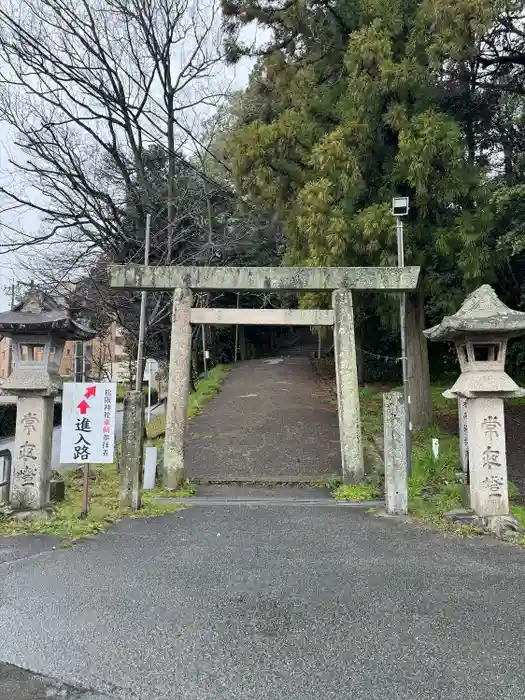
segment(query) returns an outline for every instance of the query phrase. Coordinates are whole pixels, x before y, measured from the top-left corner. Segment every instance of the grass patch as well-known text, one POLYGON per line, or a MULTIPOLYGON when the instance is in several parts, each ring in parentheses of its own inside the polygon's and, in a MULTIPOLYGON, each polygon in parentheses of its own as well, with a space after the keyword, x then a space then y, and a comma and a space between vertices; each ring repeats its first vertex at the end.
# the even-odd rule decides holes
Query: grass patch
MULTIPOLYGON (((190 419, 199 414, 202 410, 205 404, 215 397, 220 390, 222 382, 230 369, 227 365, 218 365, 209 372, 207 377, 199 379, 196 384, 196 391, 191 393, 189 397, 187 414, 190 419)), ((157 440, 165 434, 165 416, 159 416, 146 425, 146 434, 149 439, 157 441, 152 443, 158 447, 162 446, 163 440, 157 440)))
MULTIPOLYGON (((383 430, 383 411, 382 396, 384 392, 391 391, 396 391, 403 392, 403 386, 394 387, 385 385, 368 385, 360 389, 361 424, 364 437, 369 437, 381 435, 383 430)), ((453 415, 457 414, 457 403, 453 400, 445 398, 442 394, 449 387, 444 385, 440 385, 431 387, 432 403, 434 414, 447 415, 453 415)), ((416 440, 421 436, 415 435, 416 440)), ((434 435, 436 438, 440 435, 434 435)))
POLYGON ((371 484, 342 484, 335 489, 332 494, 335 499, 339 501, 370 501, 379 498, 381 491, 379 485, 371 484))
POLYGON ((114 465, 100 465, 91 469, 91 476, 89 485, 90 497, 89 516, 85 519, 78 518, 82 508, 82 470, 69 470, 63 473, 66 484, 66 499, 57 505, 53 516, 48 521, 20 521, 7 516, 0 515, 0 536, 10 536, 24 534, 45 534, 62 538, 70 542, 80 538, 97 534, 105 530, 112 524, 124 518, 152 517, 176 512, 184 508, 184 504, 170 503, 156 503, 152 500, 162 490, 146 491, 142 492, 142 508, 138 511, 119 507, 119 476, 114 465))
POLYGON ((422 519, 434 521, 441 518, 443 513, 462 506, 462 485, 457 476, 461 469, 460 464, 459 441, 457 436, 443 434, 436 425, 425 430, 413 432, 412 453, 412 473, 409 478, 408 485, 409 511, 414 515, 422 519), (440 451, 438 459, 434 458, 431 445, 434 437, 439 438, 440 451))
MULTIPOLYGON (((412 473, 408 482, 409 512, 417 518, 433 524, 446 525, 441 515, 449 510, 462 506, 462 486, 456 474, 461 471, 460 462, 459 441, 457 437, 442 432, 436 424, 424 430, 414 431, 412 435, 412 473), (432 438, 439 438, 440 448, 439 459, 435 459, 432 452, 432 438)), ((383 428, 382 392, 391 390, 402 391, 402 387, 367 386, 360 390, 360 397, 363 437, 381 436, 383 428)), ((447 387, 443 386, 432 386, 433 409, 435 414, 454 414, 457 410, 457 403, 442 396, 447 387)))
MULTIPOLYGON (((187 498, 196 494, 195 486, 188 481, 176 492, 158 488, 142 492, 142 508, 138 511, 119 507, 119 492, 120 478, 115 465, 99 465, 91 468, 89 515, 86 519, 79 519, 82 507, 82 470, 69 470, 62 473, 66 484, 66 497, 64 501, 56 505, 54 514, 47 521, 21 521, 10 517, 9 513, 0 514, 0 536, 11 536, 25 534, 45 534, 63 538, 66 543, 80 538, 97 534, 105 530, 112 524, 124 518, 152 517, 176 512, 184 508, 184 504, 169 502, 153 502, 154 498, 164 497, 177 498, 187 498)), ((198 414, 204 405, 218 393, 222 381, 230 368, 220 364, 212 370, 207 377, 199 380, 195 391, 189 396, 188 414, 190 418, 198 414)), ((165 429, 165 417, 159 417, 147 425, 147 434, 154 446, 162 448, 165 429)), ((117 460, 119 446, 115 449, 117 460)))
POLYGON ((525 507, 516 505, 511 505, 510 510, 512 514, 519 522, 523 530, 525 530, 525 507))
POLYGON ((187 478, 183 485, 176 491, 166 489, 162 487, 157 487, 154 489, 143 493, 147 493, 150 498, 189 498, 195 496, 197 493, 197 487, 187 478))
POLYGON ((384 391, 388 391, 390 389, 374 386, 367 386, 360 389, 361 426, 363 437, 370 437, 382 434, 383 430, 383 402, 382 395, 384 391))
MULTIPOLYGON (((422 430, 414 431, 412 435, 412 472, 408 481, 409 513, 422 522, 460 536, 469 536, 483 532, 478 528, 454 524, 443 518, 444 512, 463 507, 462 495, 463 485, 458 477, 461 473, 461 463, 458 437, 442 431, 439 426, 435 425, 422 430), (439 457, 435 460, 432 450, 432 438, 439 438, 439 457)), ((393 389, 383 386, 368 386, 360 390, 360 398, 363 432, 363 437, 382 434, 382 393, 393 389)), ((432 386, 432 400, 434 415, 457 415, 457 403, 442 396, 447 386, 432 386)), ((518 494, 516 486, 509 481, 509 498, 511 502, 510 510, 525 531, 525 507, 511 504, 518 494)), ((521 403, 524 399, 513 399, 508 403, 521 403)), ((402 391, 402 387, 395 387, 395 391, 402 391)), ((525 536, 521 542, 525 547, 525 536)))

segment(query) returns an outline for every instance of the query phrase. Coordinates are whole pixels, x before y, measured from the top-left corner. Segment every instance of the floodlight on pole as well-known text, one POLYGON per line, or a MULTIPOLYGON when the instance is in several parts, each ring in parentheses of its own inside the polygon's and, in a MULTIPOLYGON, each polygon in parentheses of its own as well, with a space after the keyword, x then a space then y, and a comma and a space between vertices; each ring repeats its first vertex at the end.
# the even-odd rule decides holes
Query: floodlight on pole
MULTIPOLYGON (((407 344, 406 319, 406 293, 402 292, 400 302, 400 323, 401 345, 401 354, 405 411, 406 460, 408 473, 411 474, 411 445, 412 441, 411 437, 412 425, 410 417, 411 405, 408 377, 407 344)), ((392 201, 392 213, 396 218, 397 249, 398 267, 405 267, 404 250, 404 240, 403 217, 408 215, 409 211, 409 197, 394 197, 392 201)))
POLYGON ((398 217, 407 216, 409 212, 409 197, 397 197, 392 199, 392 212, 394 216, 398 217))

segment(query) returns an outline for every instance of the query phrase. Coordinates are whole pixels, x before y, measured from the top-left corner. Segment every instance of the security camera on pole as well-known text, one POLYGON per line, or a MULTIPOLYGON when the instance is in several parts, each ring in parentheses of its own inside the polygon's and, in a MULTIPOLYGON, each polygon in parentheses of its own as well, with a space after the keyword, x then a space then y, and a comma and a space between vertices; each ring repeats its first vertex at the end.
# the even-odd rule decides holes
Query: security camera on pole
MULTIPOLYGON (((406 293, 402 292, 400 302, 400 318, 401 352, 404 401, 405 405, 406 455, 407 470, 409 475, 411 472, 411 432, 412 426, 410 418, 410 399, 408 379, 407 351, 406 322, 406 293)), ((404 241, 403 218, 409 214, 409 197, 395 197, 392 201, 392 212, 396 219, 398 267, 405 267, 404 254, 404 241)))

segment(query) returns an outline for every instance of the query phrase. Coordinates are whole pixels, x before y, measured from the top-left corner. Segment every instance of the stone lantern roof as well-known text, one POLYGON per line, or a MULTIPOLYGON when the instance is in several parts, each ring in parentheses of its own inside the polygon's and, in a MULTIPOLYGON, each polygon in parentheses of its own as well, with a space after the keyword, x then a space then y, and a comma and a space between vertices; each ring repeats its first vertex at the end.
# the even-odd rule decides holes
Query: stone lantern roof
POLYGON ((96 332, 80 320, 75 319, 69 310, 61 307, 50 297, 42 291, 30 291, 24 299, 10 311, 0 313, 0 336, 27 335, 48 335, 65 340, 88 340, 96 336, 96 332))
POLYGON ((515 337, 525 334, 525 313, 513 310, 508 307, 499 299, 491 286, 486 283, 469 295, 459 310, 453 315, 444 317, 441 323, 422 332, 430 341, 442 341, 459 340, 470 335, 474 341, 476 336, 501 336, 509 338, 515 337))
POLYGON ((444 318, 439 324, 423 332, 430 341, 454 341, 462 374, 451 389, 442 394, 447 397, 460 396, 468 398, 479 396, 502 396, 506 397, 521 396, 525 394, 505 371, 506 348, 508 339, 525 334, 525 313, 512 310, 499 300, 493 289, 488 285, 483 285, 471 294, 467 298, 456 314, 444 318))

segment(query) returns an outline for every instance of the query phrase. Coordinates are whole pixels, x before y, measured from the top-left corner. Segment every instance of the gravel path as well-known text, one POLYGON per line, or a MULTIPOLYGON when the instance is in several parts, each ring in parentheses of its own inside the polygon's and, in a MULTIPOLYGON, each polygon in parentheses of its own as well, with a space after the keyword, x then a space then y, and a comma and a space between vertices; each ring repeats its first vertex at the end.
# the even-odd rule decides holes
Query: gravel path
POLYGON ((190 423, 187 435, 186 456, 187 472, 190 477, 206 480, 246 480, 323 481, 332 474, 341 472, 341 460, 336 402, 318 377, 309 358, 303 357, 287 357, 246 362, 234 365, 218 396, 204 408, 204 412, 190 423))

